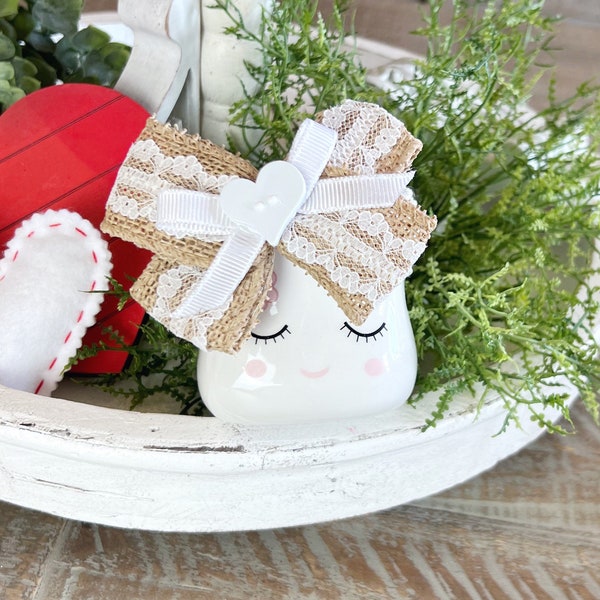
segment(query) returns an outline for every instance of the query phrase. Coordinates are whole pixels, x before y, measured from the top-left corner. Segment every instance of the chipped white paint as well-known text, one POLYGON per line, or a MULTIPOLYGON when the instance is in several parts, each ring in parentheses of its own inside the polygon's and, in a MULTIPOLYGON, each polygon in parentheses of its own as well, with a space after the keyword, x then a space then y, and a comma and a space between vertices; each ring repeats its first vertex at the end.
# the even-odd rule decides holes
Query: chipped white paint
POLYGON ((159 530, 202 531, 257 529, 324 521, 379 510, 438 492, 493 466, 500 459, 518 450, 541 433, 538 429, 512 430, 494 439, 505 413, 497 402, 484 407, 477 421, 467 398, 455 405, 454 413, 435 429, 419 431, 436 398, 430 397, 416 409, 409 407, 368 419, 310 426, 267 427, 233 426, 212 418, 196 418, 165 414, 143 414, 45 398, 0 387, 0 499, 62 516, 123 527, 159 530))
MULTIPOLYGON (((529 443, 542 432, 523 415, 523 429, 512 428, 500 437, 492 437, 501 427, 505 414, 500 402, 491 400, 477 416, 471 399, 465 397, 453 404, 453 410, 436 429, 420 430, 436 401, 432 394, 415 409, 408 406, 375 417, 306 426, 236 426, 211 418, 196 418, 165 414, 141 414, 60 399, 49 399, 0 387, 0 496, 2 500, 65 517, 120 527, 169 531, 215 531, 261 529, 325 521, 371 512, 425 497, 473 477, 529 443)), ((386 47, 364 51, 374 71, 390 62, 386 47)), ((165 47, 172 57, 177 55, 168 42, 165 47)), ((134 19, 145 20, 150 15, 140 13, 134 19)), ((81 390, 83 401, 88 390, 81 390)))

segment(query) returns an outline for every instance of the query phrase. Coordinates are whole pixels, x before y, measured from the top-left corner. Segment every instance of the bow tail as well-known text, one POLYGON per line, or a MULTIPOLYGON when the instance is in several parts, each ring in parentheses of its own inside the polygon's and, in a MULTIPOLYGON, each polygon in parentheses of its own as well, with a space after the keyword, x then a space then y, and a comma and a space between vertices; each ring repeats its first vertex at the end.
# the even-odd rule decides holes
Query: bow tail
POLYGON ((191 342, 202 350, 216 350, 228 353, 235 353, 250 335, 257 322, 271 284, 273 261, 272 248, 265 246, 251 268, 234 293, 219 307, 180 317, 175 316, 178 308, 186 304, 206 273, 206 269, 196 266, 183 265, 155 255, 131 289, 131 295, 150 315, 176 335, 191 342))

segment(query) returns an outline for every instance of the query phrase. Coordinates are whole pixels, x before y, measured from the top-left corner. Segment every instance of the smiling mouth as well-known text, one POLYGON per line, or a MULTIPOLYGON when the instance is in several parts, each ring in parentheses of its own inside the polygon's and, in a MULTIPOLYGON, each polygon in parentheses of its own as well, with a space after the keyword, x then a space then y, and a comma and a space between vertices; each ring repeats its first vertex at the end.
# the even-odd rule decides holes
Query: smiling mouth
POLYGON ((306 377, 312 379, 317 379, 325 376, 329 371, 329 367, 327 367, 323 369, 318 371, 309 371, 304 369, 300 369, 301 373, 306 377))

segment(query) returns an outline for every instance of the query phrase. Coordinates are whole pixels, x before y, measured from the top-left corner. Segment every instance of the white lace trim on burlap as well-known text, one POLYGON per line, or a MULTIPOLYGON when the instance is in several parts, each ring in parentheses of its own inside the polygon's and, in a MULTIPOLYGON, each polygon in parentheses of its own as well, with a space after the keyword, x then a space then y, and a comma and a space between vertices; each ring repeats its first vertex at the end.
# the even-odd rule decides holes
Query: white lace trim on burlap
POLYGON ((371 175, 376 173, 377 162, 384 156, 390 153, 405 131, 403 124, 378 106, 348 100, 340 105, 323 112, 322 124, 337 131, 339 139, 330 159, 331 166, 347 168, 358 174, 371 175), (385 118, 380 129, 377 131, 376 123, 385 118), (373 131, 378 132, 373 138, 373 131))
POLYGON ((303 262, 322 266, 339 287, 351 294, 362 293, 372 304, 386 295, 412 272, 412 266, 425 249, 425 243, 417 241, 395 237, 382 214, 353 210, 329 215, 301 215, 284 233, 282 240, 289 252, 303 262), (317 236, 316 240, 319 246, 297 232, 296 225, 303 226, 317 236), (368 244, 360 240, 351 232, 354 227, 366 232, 371 238, 368 244), (363 266, 364 271, 351 270, 347 263, 363 266))
POLYGON ((191 155, 171 157, 165 156, 153 140, 147 139, 133 144, 120 171, 117 184, 113 189, 107 203, 107 208, 116 213, 131 219, 145 218, 151 222, 156 222, 156 199, 160 191, 174 188, 173 179, 179 180, 181 187, 197 191, 218 194, 227 182, 238 177, 227 175, 214 176, 207 173, 197 158, 191 155))
POLYGON ((161 323, 176 335, 189 341, 203 350, 207 350, 207 333, 209 329, 216 321, 220 320, 228 309, 231 302, 231 298, 224 304, 218 308, 197 314, 191 317, 176 318, 172 317, 187 295, 181 290, 192 290, 204 275, 205 269, 181 265, 163 272, 159 277, 155 304, 150 311, 151 316, 161 323))

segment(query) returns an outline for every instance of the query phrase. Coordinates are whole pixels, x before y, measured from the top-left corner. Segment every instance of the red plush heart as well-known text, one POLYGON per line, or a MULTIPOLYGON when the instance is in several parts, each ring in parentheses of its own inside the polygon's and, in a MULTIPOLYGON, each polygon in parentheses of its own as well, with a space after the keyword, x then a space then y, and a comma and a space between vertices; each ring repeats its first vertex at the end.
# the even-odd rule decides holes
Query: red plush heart
MULTIPOLYGON (((149 115, 141 106, 116 91, 89 84, 68 84, 45 88, 26 97, 9 108, 0 118, 0 255, 20 223, 34 213, 49 209, 67 209, 78 213, 98 228, 103 217, 106 202, 118 170, 129 148, 142 130, 149 115)), ((96 324, 87 334, 84 343, 94 343, 103 337, 101 331, 108 326, 118 330, 128 343, 134 342, 145 311, 132 300, 121 313, 117 311, 117 299, 108 295, 96 324)), ((150 258, 149 253, 121 240, 109 239, 109 245, 113 258, 113 276, 128 289, 132 279, 139 275, 150 258)), ((80 373, 108 373, 121 371, 127 358, 127 353, 110 351, 80 363, 74 370, 80 373)))

